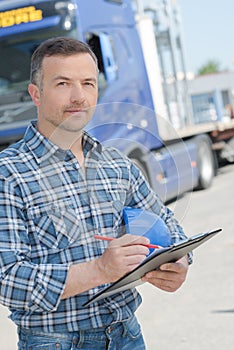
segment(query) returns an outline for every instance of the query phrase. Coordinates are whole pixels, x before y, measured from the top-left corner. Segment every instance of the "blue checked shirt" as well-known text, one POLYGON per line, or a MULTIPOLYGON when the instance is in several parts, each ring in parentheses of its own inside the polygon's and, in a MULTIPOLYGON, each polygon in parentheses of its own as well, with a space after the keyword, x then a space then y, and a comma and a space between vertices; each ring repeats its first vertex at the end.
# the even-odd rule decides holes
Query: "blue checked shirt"
POLYGON ((135 288, 118 293, 86 307, 81 306, 104 286, 99 286, 81 294, 61 301, 69 268, 72 263, 80 263, 89 261, 101 255, 107 247, 107 242, 94 240, 94 234, 99 234, 116 237, 122 234, 122 211, 124 206, 144 208, 160 215, 166 222, 172 234, 173 242, 186 238, 170 210, 164 206, 154 192, 150 189, 137 168, 124 156, 114 149, 104 147, 84 132, 83 145, 85 160, 85 173, 80 167, 78 162, 71 152, 62 150, 41 135, 32 124, 27 130, 23 139, 0 153, 0 302, 11 310, 11 319, 19 326, 45 332, 66 332, 105 326, 113 322, 129 318, 139 306, 141 299, 135 288))

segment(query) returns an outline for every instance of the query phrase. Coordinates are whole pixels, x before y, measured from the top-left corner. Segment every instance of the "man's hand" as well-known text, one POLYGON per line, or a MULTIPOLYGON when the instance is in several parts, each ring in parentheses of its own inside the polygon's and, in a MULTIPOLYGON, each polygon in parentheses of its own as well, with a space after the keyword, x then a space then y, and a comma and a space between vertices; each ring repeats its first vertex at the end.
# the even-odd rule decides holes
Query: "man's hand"
POLYGON ((149 240, 145 237, 127 234, 119 238, 111 241, 102 256, 87 262, 82 263, 72 264, 69 268, 65 289, 60 299, 65 299, 105 283, 109 283, 114 282, 127 273, 131 271, 141 263, 149 253, 149 249, 143 245, 149 244, 149 240))
POLYGON ((99 272, 104 278, 105 282, 114 282, 127 273, 131 271, 139 265, 146 257, 149 253, 149 249, 143 245, 145 244, 149 244, 149 240, 146 237, 134 235, 126 234, 121 237, 110 242, 106 250, 100 258, 96 259, 96 264, 98 268, 99 272))
POLYGON ((162 290, 170 292, 175 292, 183 283, 185 281, 188 269, 188 261, 187 256, 186 256, 173 263, 169 263, 161 265, 159 270, 152 271, 147 273, 146 274, 142 279, 143 282, 148 282, 162 290))

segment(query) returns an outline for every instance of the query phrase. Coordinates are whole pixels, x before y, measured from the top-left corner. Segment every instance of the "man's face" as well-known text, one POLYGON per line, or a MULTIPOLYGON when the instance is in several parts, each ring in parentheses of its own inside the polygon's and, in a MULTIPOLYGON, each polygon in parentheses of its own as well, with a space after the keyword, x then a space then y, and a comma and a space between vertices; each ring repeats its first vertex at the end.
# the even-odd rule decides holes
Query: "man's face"
POLYGON ((59 129, 65 131, 79 134, 91 119, 97 102, 98 91, 97 82, 97 68, 95 63, 91 56, 87 53, 80 53, 69 56, 63 56, 59 55, 44 58, 42 64, 42 71, 41 84, 40 88, 32 84, 29 85, 29 92, 35 105, 38 107, 38 129, 44 136, 48 137, 59 129))

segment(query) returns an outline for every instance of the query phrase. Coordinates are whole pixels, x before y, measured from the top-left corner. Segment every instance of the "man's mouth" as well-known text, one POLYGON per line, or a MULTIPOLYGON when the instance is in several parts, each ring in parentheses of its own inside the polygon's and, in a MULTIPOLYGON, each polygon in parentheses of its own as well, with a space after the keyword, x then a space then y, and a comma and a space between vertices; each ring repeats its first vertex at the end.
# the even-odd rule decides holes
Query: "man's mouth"
POLYGON ((70 109, 66 109, 65 112, 68 113, 74 114, 75 113, 81 113, 86 111, 85 108, 72 108, 70 109))

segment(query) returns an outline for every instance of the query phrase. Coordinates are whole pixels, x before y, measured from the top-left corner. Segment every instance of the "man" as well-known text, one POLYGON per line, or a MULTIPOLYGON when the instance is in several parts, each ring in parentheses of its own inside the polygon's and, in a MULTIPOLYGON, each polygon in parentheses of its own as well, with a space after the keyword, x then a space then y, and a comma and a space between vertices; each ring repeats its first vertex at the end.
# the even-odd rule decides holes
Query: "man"
MULTIPOLYGON (((0 301, 11 310, 11 318, 18 327, 19 339, 18 349, 124 349, 145 349, 144 341, 134 314, 141 301, 139 294, 134 288, 121 292, 84 308, 84 303, 105 285, 113 282, 140 264, 149 252, 145 244, 150 243, 146 237, 124 234, 122 226, 122 216, 124 205, 152 211, 164 219, 172 235, 172 240, 177 241, 186 238, 170 210, 164 206, 155 193, 151 190, 139 171, 127 158, 114 149, 104 147, 85 132, 84 128, 91 118, 97 102, 98 88, 97 84, 98 72, 96 57, 86 44, 70 38, 55 38, 42 43, 33 54, 31 66, 31 81, 28 90, 38 111, 38 120, 29 126, 23 139, 0 154, 0 225, 1 229, 0 242, 1 246, 0 261, 0 301), (98 234, 117 238, 108 244, 103 241, 95 241, 94 234, 98 234)), ((172 292, 178 289, 185 280, 188 267, 188 258, 184 257, 175 263, 165 264, 157 271, 151 271, 143 277, 143 282, 148 282, 161 289, 172 292)))

